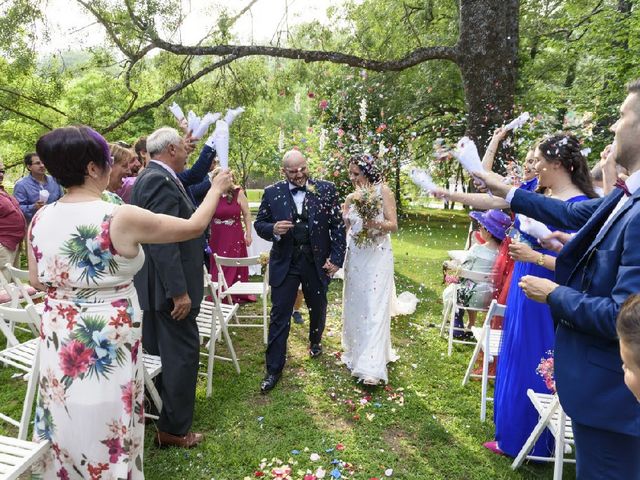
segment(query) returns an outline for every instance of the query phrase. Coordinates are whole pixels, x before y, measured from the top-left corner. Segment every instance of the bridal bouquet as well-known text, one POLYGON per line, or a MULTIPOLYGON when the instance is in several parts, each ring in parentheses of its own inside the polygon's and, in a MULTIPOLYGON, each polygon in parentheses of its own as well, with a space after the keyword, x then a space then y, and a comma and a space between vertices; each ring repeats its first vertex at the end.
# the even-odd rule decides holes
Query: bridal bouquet
POLYGON ((363 224, 362 230, 353 237, 357 246, 366 246, 372 244, 374 239, 375 234, 363 225, 369 221, 374 220, 379 213, 382 206, 382 202, 381 197, 377 194, 375 186, 358 188, 353 199, 353 204, 355 209, 362 220, 363 224))

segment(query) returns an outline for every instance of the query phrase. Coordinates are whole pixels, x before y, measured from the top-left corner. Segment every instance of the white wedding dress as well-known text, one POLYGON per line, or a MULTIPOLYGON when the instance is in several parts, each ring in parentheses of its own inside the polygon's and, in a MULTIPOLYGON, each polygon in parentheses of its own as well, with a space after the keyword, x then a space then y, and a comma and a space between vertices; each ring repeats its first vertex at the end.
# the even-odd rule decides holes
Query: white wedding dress
MULTIPOLYGON (((417 299, 411 294, 404 293, 397 299, 395 295, 394 263, 390 234, 381 235, 375 238, 372 244, 360 246, 356 244, 355 237, 362 229, 362 220, 352 203, 347 213, 347 218, 350 228, 347 237, 347 250, 344 265, 344 281, 342 319, 343 324, 342 337, 342 361, 351 371, 352 375, 368 383, 388 382, 387 363, 399 359, 391 344, 390 324, 392 315, 413 313, 417 299)), ((383 221, 383 215, 381 210, 376 218, 383 221)), ((381 194, 381 186, 377 185, 377 193, 381 194)))

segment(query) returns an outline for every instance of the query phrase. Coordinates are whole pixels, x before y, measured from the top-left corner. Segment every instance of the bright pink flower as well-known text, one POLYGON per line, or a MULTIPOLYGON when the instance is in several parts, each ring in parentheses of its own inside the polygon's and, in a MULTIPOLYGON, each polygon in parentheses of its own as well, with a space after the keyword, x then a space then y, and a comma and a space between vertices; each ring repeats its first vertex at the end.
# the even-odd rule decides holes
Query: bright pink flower
POLYGON ((109 459, 110 463, 117 463, 120 456, 124 454, 125 452, 121 444, 120 438, 117 437, 101 441, 105 445, 106 445, 109 451, 109 459))
POLYGON ((131 414, 132 410, 134 391, 134 381, 130 381, 124 385, 120 386, 122 392, 121 399, 123 403, 125 410, 126 414, 131 414))
POLYGON ((76 340, 73 340, 61 348, 59 354, 61 365, 64 375, 74 378, 86 372, 91 364, 94 353, 93 349, 90 349, 80 342, 76 340))
POLYGON ((319 102, 319 108, 324 111, 325 110, 328 108, 328 100, 324 99, 319 102))
POLYGON ((57 473, 57 477, 61 479, 62 480, 69 480, 70 478, 67 470, 63 467, 61 467, 61 468, 57 473))
POLYGON ((305 477, 304 475, 303 480, 317 480, 317 477, 313 474, 305 474, 305 477))

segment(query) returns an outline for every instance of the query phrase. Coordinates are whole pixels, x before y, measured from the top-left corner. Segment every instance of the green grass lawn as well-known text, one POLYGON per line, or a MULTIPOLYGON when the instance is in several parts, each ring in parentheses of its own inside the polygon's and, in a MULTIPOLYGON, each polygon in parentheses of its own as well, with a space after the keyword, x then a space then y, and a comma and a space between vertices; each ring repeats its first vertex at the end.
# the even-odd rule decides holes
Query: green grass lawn
MULTIPOLYGON (((147 426, 145 453, 146 478, 238 480, 257 477, 255 471, 265 471, 268 479, 273 466, 260 464, 282 461, 292 467, 291 479, 302 479, 305 471, 323 467, 329 480, 336 459, 349 464, 338 468, 343 478, 361 479, 384 478, 385 470, 393 469, 392 479, 519 479, 552 478, 552 464, 528 464, 513 472, 510 459, 496 456, 481 446, 494 437, 490 411, 485 424, 479 421, 480 383, 475 381, 462 388, 461 382, 472 347, 457 346, 452 357, 446 356, 446 341, 440 338, 434 325, 441 321, 441 265, 447 250, 462 247, 468 225, 465 213, 424 210, 403 217, 400 230, 394 237, 397 290, 410 290, 421 299, 415 315, 396 318, 391 325, 393 342, 401 359, 390 367, 388 387, 364 388, 353 380, 334 355, 340 348, 340 302, 342 282, 333 282, 330 291, 330 304, 324 341, 325 355, 312 361, 306 353, 308 325, 292 325, 288 362, 282 378, 275 390, 265 397, 258 392, 263 372, 263 347, 260 329, 241 329, 232 334, 243 372, 238 376, 230 363, 216 362, 213 398, 206 399, 204 377, 198 384, 194 429, 207 435, 204 444, 192 450, 158 449, 153 444, 154 425, 147 426), (310 460, 313 453, 320 455, 319 461, 310 460)), ((0 404, 4 412, 18 413, 24 388, 23 382, 11 378, 11 369, 0 369, 0 404)), ((575 469, 565 465, 565 478, 575 478, 575 469)))

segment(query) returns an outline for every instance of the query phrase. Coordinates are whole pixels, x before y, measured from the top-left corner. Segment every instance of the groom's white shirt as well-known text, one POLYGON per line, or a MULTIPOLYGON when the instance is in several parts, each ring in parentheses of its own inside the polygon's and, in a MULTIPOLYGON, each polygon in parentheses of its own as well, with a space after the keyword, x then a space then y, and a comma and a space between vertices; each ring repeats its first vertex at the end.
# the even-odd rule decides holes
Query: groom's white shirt
MULTIPOLYGON (((305 197, 306 197, 306 191, 302 191, 292 192, 293 189, 299 187, 289 182, 288 183, 289 189, 292 195, 296 209, 298 214, 301 214, 305 197)), ((305 187, 309 184, 307 183, 309 182, 305 183, 305 187)))

